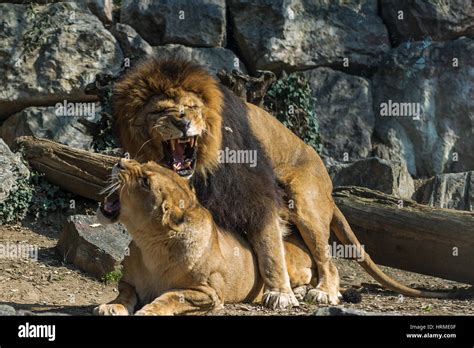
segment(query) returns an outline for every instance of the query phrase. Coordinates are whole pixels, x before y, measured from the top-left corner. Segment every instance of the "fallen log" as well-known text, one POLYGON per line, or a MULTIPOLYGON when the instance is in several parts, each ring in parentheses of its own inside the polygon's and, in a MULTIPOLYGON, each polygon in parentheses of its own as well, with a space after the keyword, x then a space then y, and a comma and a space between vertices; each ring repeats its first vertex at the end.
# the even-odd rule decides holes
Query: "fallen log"
POLYGON ((433 208, 408 200, 404 200, 379 192, 360 187, 340 187, 335 189, 333 195, 337 205, 346 217, 357 237, 376 263, 413 272, 434 276, 457 281, 468 284, 474 285, 474 213, 454 210, 433 208))
POLYGON ((22 150, 25 158, 33 168, 40 172, 45 174, 48 181, 66 190, 87 198, 99 201, 103 198, 99 193, 101 189, 105 187, 107 179, 110 175, 112 166, 118 161, 119 158, 90 152, 59 144, 49 140, 28 136, 17 138, 17 144, 22 150))
MULTIPOLYGON (((334 190, 335 201, 348 220, 358 238, 376 263, 384 265, 470 284, 474 284, 474 213, 433 208, 360 187, 339 187, 334 190)), ((117 157, 103 155, 73 148, 47 140, 30 137, 20 137, 17 142, 32 167, 45 174, 48 180, 64 189, 82 196, 99 201, 103 199, 98 192, 104 187, 113 165, 118 161, 117 157)))

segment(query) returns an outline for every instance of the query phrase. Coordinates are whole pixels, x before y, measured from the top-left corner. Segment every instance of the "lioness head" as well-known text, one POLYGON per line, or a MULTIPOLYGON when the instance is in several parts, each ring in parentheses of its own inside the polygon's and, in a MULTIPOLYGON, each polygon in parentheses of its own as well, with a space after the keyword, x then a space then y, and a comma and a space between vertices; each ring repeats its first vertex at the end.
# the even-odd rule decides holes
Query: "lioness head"
POLYGON ((174 227, 180 224, 185 212, 196 206, 197 202, 194 192, 190 188, 187 181, 172 171, 153 162, 141 164, 133 160, 121 159, 117 165, 113 168, 110 185, 103 191, 107 196, 104 202, 99 209, 98 218, 101 223, 112 223, 119 221, 129 226, 133 226, 131 232, 151 223, 155 226, 157 221, 162 225, 174 227))
POLYGON ((218 152, 221 142, 221 112, 223 96, 216 80, 200 66, 181 59, 160 60, 156 57, 152 57, 131 71, 120 81, 116 84, 114 94, 114 111, 118 133, 123 146, 138 161, 154 160, 168 167, 181 176, 188 178, 197 170, 204 175, 218 166, 218 152))

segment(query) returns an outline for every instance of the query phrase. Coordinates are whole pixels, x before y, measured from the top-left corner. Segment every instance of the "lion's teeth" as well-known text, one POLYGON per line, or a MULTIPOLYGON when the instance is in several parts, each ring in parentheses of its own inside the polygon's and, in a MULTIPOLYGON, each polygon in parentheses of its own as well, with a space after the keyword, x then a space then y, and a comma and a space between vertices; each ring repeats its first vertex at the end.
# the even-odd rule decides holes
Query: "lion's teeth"
POLYGON ((176 146, 175 139, 171 139, 170 142, 171 147, 174 152, 176 148, 176 146))
POLYGON ((194 146, 195 139, 193 136, 190 140, 190 145, 192 149, 194 146))

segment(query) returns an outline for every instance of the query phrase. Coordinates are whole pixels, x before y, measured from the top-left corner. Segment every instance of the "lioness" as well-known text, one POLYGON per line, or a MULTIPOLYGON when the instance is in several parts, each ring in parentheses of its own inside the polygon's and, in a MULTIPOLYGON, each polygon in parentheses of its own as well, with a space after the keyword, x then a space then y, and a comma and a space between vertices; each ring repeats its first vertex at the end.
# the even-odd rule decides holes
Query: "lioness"
MULTIPOLYGON (((174 57, 167 59, 152 57, 133 69, 114 87, 114 114, 117 130, 124 149, 140 162, 157 161, 190 180, 199 200, 211 213, 218 226, 245 235, 257 255, 260 271, 265 284, 264 304, 270 307, 285 307, 299 304, 292 292, 285 262, 282 234, 281 200, 278 194, 278 187, 285 189, 289 212, 288 221, 297 228, 317 264, 319 284, 308 293, 315 301, 335 304, 339 302, 339 274, 327 249, 331 228, 342 242, 356 245, 360 251, 361 246, 345 218, 332 199, 332 183, 322 161, 316 151, 306 144, 275 118, 259 107, 242 101, 199 65, 174 57), (255 164, 229 162, 222 153, 256 154, 255 164)), ((367 255, 362 254, 360 263, 375 279, 388 288, 409 296, 446 296, 445 294, 424 292, 406 287, 385 275, 367 255)))
MULTIPOLYGON (((253 302, 261 300, 263 284, 254 254, 243 236, 219 228, 214 222, 211 213, 201 205, 186 180, 172 171, 153 162, 141 164, 135 161, 122 159, 114 171, 113 182, 109 188, 116 193, 110 195, 98 212, 101 222, 108 223, 121 221, 133 237, 129 256, 123 261, 123 276, 119 285, 119 295, 114 301, 96 307, 94 313, 102 315, 132 315, 137 307, 142 307, 134 314, 141 315, 172 315, 205 313, 220 307, 226 302, 253 302)), ((315 284, 316 270, 309 252, 297 234, 292 234, 284 244, 291 286, 298 289, 296 293, 303 297, 306 285, 315 284)))

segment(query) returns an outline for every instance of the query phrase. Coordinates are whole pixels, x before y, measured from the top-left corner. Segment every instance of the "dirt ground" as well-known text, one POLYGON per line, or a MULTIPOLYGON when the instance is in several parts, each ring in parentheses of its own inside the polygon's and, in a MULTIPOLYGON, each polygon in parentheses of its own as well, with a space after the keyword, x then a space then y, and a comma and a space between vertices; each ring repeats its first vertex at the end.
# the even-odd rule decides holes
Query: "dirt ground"
MULTIPOLYGON (((98 304, 112 300, 117 294, 116 285, 106 284, 85 274, 70 264, 64 262, 54 250, 59 234, 59 228, 52 224, 26 223, 22 225, 0 226, 0 244, 19 243, 38 246, 38 262, 13 258, 0 258, 0 304, 7 304, 19 309, 35 312, 44 311, 77 315, 90 315, 92 308, 98 304)), ((353 261, 339 259, 335 261, 340 271, 342 287, 353 287, 362 293, 362 301, 356 304, 344 303, 343 307, 375 312, 387 312, 408 315, 474 315, 474 300, 448 300, 401 297, 392 292, 384 290, 353 261)), ((224 309, 212 314, 219 315, 310 315, 318 309, 317 305, 302 303, 300 307, 288 310, 274 311, 258 305, 244 304, 226 305, 224 309)), ((429 289, 450 289, 454 287, 469 287, 466 285, 446 280, 398 270, 386 267, 382 267, 389 275, 407 285, 429 289)))

